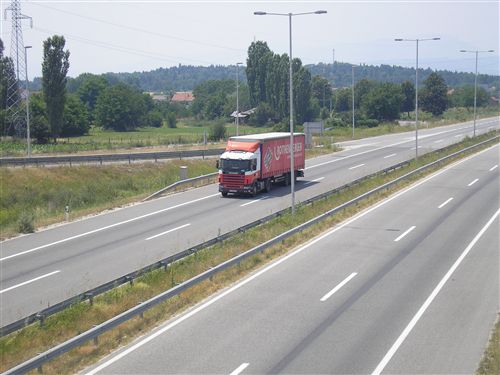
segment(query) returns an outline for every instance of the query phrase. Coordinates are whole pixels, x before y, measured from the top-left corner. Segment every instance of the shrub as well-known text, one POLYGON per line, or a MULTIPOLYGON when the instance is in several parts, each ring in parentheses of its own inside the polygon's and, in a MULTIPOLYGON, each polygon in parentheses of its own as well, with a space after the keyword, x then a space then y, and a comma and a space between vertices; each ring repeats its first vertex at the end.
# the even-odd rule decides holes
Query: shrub
POLYGON ((361 119, 356 121, 356 125, 357 125, 360 127, 366 127, 371 128, 376 127, 378 126, 380 122, 378 120, 374 119, 361 119))
POLYGON ((23 211, 20 215, 17 224, 17 228, 20 233, 33 233, 34 231, 34 225, 35 217, 33 213, 31 212, 23 211))
POLYGON ((226 138, 226 128, 223 122, 217 121, 210 127, 209 132, 209 139, 213 141, 218 141, 226 138))
POLYGON ((177 124, 176 114, 173 112, 169 112, 167 115, 167 126, 170 128, 175 128, 177 127, 176 122, 177 124))

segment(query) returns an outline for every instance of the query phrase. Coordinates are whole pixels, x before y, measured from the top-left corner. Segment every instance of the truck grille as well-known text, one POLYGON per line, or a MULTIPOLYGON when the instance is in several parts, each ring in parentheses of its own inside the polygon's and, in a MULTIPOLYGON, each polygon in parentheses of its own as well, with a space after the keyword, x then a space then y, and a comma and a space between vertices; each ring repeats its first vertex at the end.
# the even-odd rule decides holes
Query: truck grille
POLYGON ((223 174, 221 177, 221 183, 227 188, 235 188, 242 187, 244 184, 244 175, 228 174, 223 174))

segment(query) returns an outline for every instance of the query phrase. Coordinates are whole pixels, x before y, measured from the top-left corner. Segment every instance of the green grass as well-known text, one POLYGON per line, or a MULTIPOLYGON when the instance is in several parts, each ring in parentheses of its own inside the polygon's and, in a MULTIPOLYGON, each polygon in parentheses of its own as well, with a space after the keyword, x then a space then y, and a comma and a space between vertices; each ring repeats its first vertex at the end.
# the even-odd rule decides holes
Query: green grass
MULTIPOLYGON (((161 163, 142 163, 94 166, 65 166, 50 168, 27 167, 23 168, 0 168, 0 238, 5 238, 20 233, 28 233, 39 227, 65 220, 65 207, 70 206, 70 219, 101 211, 139 200, 162 188, 171 184, 179 179, 179 166, 188 166, 188 178, 216 172, 214 159, 204 160, 193 159, 191 160, 171 160, 161 163)), ((307 158, 333 152, 337 149, 329 144, 324 147, 305 151, 307 158)))
MULTIPOLYGON (((308 206, 298 206, 296 215, 284 215, 269 222, 195 254, 169 266, 167 270, 157 270, 142 276, 132 285, 126 285, 94 298, 93 307, 84 302, 76 304, 71 308, 47 318, 43 328, 36 324, 0 339, 1 364, 0 371, 4 371, 18 363, 104 321, 173 286, 190 278, 299 224, 359 195, 422 165, 485 139, 485 135, 472 140, 468 139, 450 149, 422 156, 419 161, 387 175, 380 175, 348 190, 337 194, 308 206)), ((259 267, 263 264, 289 251, 294 247, 321 233, 356 213, 439 168, 435 167, 392 188, 369 198, 274 246, 263 253, 250 258, 231 268, 195 286, 178 296, 146 312, 143 318, 136 318, 99 337, 99 346, 89 342, 44 366, 44 373, 70 374, 75 373, 116 348, 129 342, 142 332, 152 328, 160 322, 172 317, 259 267)), ((467 156, 463 155, 454 159, 467 156)))
POLYGON ((71 218, 114 207, 138 200, 178 180, 180 165, 187 166, 190 177, 216 172, 214 160, 172 160, 164 163, 146 163, 131 165, 126 164, 98 166, 82 166, 47 168, 28 167, 24 168, 0 168, 1 187, 0 192, 0 225, 2 238, 17 233, 23 224, 29 229, 29 218, 33 215, 33 226, 37 227, 65 220, 65 205, 70 207, 71 218))
MULTIPOLYGON (((103 151, 108 152, 125 151, 137 148, 154 148, 158 147, 167 148, 191 147, 195 145, 196 149, 202 147, 204 130, 209 134, 209 128, 214 123, 209 121, 197 122, 193 120, 188 119, 179 121, 176 128, 163 127, 159 128, 147 127, 128 132, 116 132, 93 127, 88 134, 84 136, 58 139, 58 143, 41 145, 34 143, 31 148, 34 155, 61 153, 75 153, 103 151)), ((3 139, 0 143, 0 156, 24 156, 26 152, 26 144, 24 140, 3 139)), ((260 128, 243 125, 239 125, 239 135, 262 132, 269 132, 272 128, 260 128)), ((228 137, 236 134, 236 124, 226 124, 228 137)), ((222 147, 222 143, 215 146, 222 147)))
POLYGON ((478 370, 476 371, 476 375, 500 375, 500 319, 497 318, 497 321, 494 328, 487 347, 484 354, 479 366, 478 370))
MULTIPOLYGON (((430 128, 464 122, 473 120, 473 111, 468 111, 464 108, 450 108, 441 117, 433 117, 427 114, 422 117, 419 116, 419 127, 422 129, 430 128)), ((391 123, 383 123, 376 127, 371 128, 359 127, 355 126, 354 139, 358 139, 378 136, 386 134, 399 133, 414 131, 414 125, 402 126, 395 122, 391 123)), ((329 137, 334 142, 339 142, 352 140, 352 127, 337 127, 325 133, 325 137, 329 137)), ((495 107, 487 107, 483 108, 478 108, 477 119, 497 116, 500 114, 499 109, 495 107)), ((402 121, 406 120, 405 115, 401 119, 402 121)))

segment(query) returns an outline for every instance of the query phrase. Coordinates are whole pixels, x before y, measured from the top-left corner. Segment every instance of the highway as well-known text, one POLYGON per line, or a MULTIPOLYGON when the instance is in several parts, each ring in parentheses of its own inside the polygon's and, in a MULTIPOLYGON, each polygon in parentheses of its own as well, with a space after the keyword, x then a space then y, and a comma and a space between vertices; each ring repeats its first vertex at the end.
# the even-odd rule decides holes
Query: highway
POLYGON ((473 374, 480 360, 499 309, 499 176, 498 167, 499 149, 498 145, 453 164, 376 204, 278 259, 109 356, 84 372, 88 374, 153 374, 157 373, 222 374, 411 374, 473 374))
MULTIPOLYGON (((289 188, 279 187, 254 199, 245 197, 223 198, 217 192, 217 185, 212 185, 116 210, 2 242, 0 257, 0 271, 1 327, 9 323, 159 260, 289 206, 289 188)), ((344 151, 308 160, 306 164, 306 177, 297 183, 296 200, 301 201, 356 179, 413 157, 415 153, 414 132, 408 132, 343 143, 344 151)), ((471 122, 446 127, 419 130, 419 154, 425 153, 445 146, 472 134, 471 122)), ((477 134, 499 128, 499 118, 477 121, 477 134)))

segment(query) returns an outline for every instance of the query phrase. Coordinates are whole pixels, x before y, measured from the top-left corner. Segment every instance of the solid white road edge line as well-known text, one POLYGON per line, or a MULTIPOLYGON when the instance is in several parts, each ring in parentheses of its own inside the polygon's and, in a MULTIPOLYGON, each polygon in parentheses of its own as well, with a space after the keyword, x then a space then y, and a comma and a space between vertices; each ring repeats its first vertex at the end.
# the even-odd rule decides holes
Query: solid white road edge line
POLYGON ((477 178, 471 182, 467 185, 469 187, 476 183, 479 179, 477 178))
POLYGON ((440 205, 438 207, 439 209, 443 207, 455 198, 451 197, 448 199, 440 205))
POLYGON ((150 240, 159 237, 163 235, 165 235, 172 232, 186 227, 192 225, 189 223, 166 231, 150 237, 145 239, 147 240, 145 241, 150 240))
POLYGON ((488 170, 491 171, 495 170, 498 166, 499 165, 497 165, 493 166, 493 167, 488 170))
POLYGON ((411 227, 402 234, 395 239, 394 242, 398 242, 408 234, 416 228, 416 226, 413 226, 411 227))
POLYGON ((2 294, 16 288, 26 285, 44 278, 51 276, 60 272, 62 271, 58 270, 35 278, 24 282, 2 290, 0 290, 0 294, 2 294))
POLYGON ((19 256, 23 255, 46 248, 55 245, 69 241, 75 239, 102 231, 121 225, 139 220, 156 214, 164 212, 187 205, 193 203, 201 201, 209 198, 214 197, 220 195, 217 193, 190 201, 186 202, 173 206, 160 210, 143 215, 127 220, 113 224, 90 231, 47 244, 28 250, 8 256, 0 258, 0 262, 19 256))
POLYGON ((339 290, 353 278, 358 274, 355 272, 353 272, 339 284, 329 292, 320 299, 321 302, 324 302, 329 298, 335 293, 339 290))
POLYGON ((349 168, 349 170, 352 170, 363 166, 366 164, 360 164, 349 168))
POLYGON ((327 237, 390 202, 436 177, 446 172, 452 168, 486 152, 498 145, 481 151, 464 159, 460 160, 433 174, 419 181, 407 188, 394 194, 394 195, 371 207, 333 228, 329 231, 313 239, 309 242, 258 271, 250 276, 185 314, 177 318, 148 336, 110 358, 85 374, 90 375, 94 375, 100 371, 107 367, 168 331, 228 295, 239 289, 265 273, 269 271, 327 237))
POLYGON ((397 155, 395 154, 397 153, 393 153, 393 154, 388 155, 384 157, 384 159, 389 158, 397 155))
POLYGON ((500 213, 500 209, 498 209, 495 214, 491 217, 487 223, 474 238, 455 262, 442 279, 409 323, 378 365, 373 372, 372 375, 379 375, 384 369, 393 356, 409 334, 443 287, 454 272, 473 247, 493 222, 497 218, 500 213))
POLYGON ((245 369, 249 366, 249 363, 244 363, 242 364, 236 369, 232 372, 231 371, 230 375, 237 375, 239 374, 245 369))

